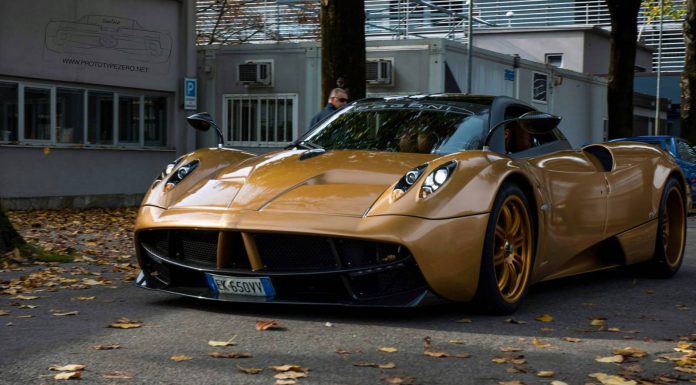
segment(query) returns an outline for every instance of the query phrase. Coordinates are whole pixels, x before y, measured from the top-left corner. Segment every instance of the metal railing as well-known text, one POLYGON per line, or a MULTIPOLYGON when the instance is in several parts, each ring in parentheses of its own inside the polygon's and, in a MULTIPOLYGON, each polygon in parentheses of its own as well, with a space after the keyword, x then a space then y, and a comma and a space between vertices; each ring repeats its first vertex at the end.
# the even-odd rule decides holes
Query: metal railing
MULTIPOLYGON (((319 0, 197 0, 197 16, 198 44, 234 44, 248 42, 313 41, 319 39, 319 0)), ((365 0, 366 18, 366 39, 379 39, 445 38, 462 42, 467 42, 467 0, 365 0)), ((525 28, 579 25, 593 25, 608 29, 610 25, 609 13, 604 0, 474 0, 474 15, 477 19, 473 26, 475 30, 495 28, 525 28)), ((664 19, 661 64, 663 72, 682 71, 684 54, 684 42, 682 34, 682 20, 664 19)), ((639 18, 642 40, 649 46, 658 47, 657 21, 647 25, 642 9, 639 18)), ((675 7, 684 7, 684 0, 672 0, 675 7)), ((654 56, 654 68, 660 55, 656 52, 654 56)))

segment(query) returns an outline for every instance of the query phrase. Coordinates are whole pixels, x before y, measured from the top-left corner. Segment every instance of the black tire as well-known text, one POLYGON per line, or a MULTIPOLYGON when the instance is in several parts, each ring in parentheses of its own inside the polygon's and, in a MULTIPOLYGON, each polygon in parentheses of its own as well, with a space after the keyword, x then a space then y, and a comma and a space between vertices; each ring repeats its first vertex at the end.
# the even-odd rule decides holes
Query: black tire
POLYGON ((522 190, 516 185, 512 183, 503 183, 495 199, 486 230, 478 287, 474 301, 481 310, 495 314, 509 314, 514 312, 519 306, 526 294, 529 284, 534 257, 534 246, 535 232, 528 201, 522 190))
POLYGON ((687 212, 685 207, 684 190, 681 184, 674 178, 670 178, 665 184, 660 201, 655 250, 652 260, 647 263, 645 270, 650 276, 658 278, 670 278, 680 269, 685 249, 687 212))

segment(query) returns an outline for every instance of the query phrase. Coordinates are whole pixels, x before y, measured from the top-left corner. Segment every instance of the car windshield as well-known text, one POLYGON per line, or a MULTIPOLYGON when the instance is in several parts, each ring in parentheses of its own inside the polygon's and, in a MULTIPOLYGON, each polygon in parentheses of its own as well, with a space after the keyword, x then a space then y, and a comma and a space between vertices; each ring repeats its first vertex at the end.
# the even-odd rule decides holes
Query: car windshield
POLYGON ((481 149, 485 135, 484 129, 487 122, 488 110, 477 105, 474 112, 464 108, 442 103, 429 104, 408 102, 384 103, 358 104, 336 114, 326 123, 308 135, 302 142, 312 147, 322 147, 328 150, 362 150, 396 152, 446 154, 464 150, 481 149))

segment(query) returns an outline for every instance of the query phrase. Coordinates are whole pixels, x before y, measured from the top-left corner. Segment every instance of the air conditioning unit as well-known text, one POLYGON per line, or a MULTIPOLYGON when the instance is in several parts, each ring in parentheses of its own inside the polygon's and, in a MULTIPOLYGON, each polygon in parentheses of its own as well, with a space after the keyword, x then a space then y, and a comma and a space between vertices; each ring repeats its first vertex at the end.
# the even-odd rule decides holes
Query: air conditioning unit
POLYGON ((393 86, 393 59, 368 59, 366 63, 366 79, 368 85, 383 86, 393 86))
POLYGON ((238 65, 238 81, 248 86, 261 86, 266 87, 273 86, 273 61, 248 61, 238 65))

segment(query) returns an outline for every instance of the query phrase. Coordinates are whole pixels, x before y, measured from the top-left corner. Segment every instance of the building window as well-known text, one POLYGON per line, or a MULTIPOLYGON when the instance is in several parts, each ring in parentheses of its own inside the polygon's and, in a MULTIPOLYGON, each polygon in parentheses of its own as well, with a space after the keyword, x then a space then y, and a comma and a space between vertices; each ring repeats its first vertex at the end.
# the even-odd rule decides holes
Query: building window
POLYGON ((89 91, 88 94, 88 144, 114 144, 113 128, 114 126, 114 94, 109 92, 101 92, 89 91))
POLYGON ((166 143, 166 103, 167 99, 164 97, 152 97, 146 96, 144 99, 144 126, 145 146, 164 146, 166 143))
POLYGON ((557 53, 549 53, 545 54, 545 63, 552 66, 559 68, 563 68, 563 54, 557 53))
POLYGON ((297 135, 297 94, 273 94, 271 95, 224 95, 223 100, 223 125, 225 138, 231 145, 272 146, 281 146, 293 140, 297 135))
POLYGON ((168 96, 129 94, 103 90, 89 90, 65 86, 30 84, 6 81, 0 83, 0 143, 17 143, 24 142, 40 144, 149 146, 158 147, 166 147, 167 113, 168 96))
POLYGON ((84 115, 85 91, 77 89, 57 88, 56 95, 56 139, 58 143, 84 143, 84 115))
POLYGON ((29 87, 25 87, 24 92, 24 138, 30 140, 51 141, 51 90, 47 88, 29 87))
POLYGON ((532 102, 542 103, 546 104, 548 95, 548 75, 546 74, 534 72, 533 74, 532 97, 532 102))
POLYGON ((0 83, 0 142, 8 142, 17 140, 18 116, 17 104, 18 98, 18 88, 17 84, 7 83, 0 83))
POLYGON ((119 143, 123 143, 140 144, 140 97, 127 96, 123 95, 118 95, 119 126, 119 132, 118 139, 119 143))

